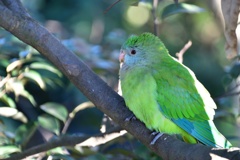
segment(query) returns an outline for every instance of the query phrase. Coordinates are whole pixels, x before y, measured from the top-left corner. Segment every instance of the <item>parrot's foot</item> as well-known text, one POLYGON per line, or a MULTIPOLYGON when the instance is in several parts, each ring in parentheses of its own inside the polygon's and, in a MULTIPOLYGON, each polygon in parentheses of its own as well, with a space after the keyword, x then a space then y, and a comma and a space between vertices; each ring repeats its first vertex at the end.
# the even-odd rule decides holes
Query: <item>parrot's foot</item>
POLYGON ((154 131, 150 134, 153 136, 157 135, 159 132, 155 131, 154 131))
POLYGON ((154 132, 150 134, 155 136, 153 140, 151 141, 150 145, 154 145, 155 143, 164 133, 156 132, 154 132))
POLYGON ((136 118, 134 114, 132 114, 124 120, 127 122, 128 122, 132 120, 136 120, 136 118))

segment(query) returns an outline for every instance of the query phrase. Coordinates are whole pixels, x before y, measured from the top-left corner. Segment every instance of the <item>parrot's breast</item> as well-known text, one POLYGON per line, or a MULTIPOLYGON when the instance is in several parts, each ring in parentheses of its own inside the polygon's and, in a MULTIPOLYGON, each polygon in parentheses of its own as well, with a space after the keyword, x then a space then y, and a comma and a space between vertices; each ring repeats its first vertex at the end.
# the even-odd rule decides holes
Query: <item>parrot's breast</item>
POLYGON ((158 95, 156 87, 157 87, 156 82, 151 73, 143 69, 139 70, 129 71, 125 74, 124 72, 124 75, 120 73, 121 86, 122 92, 122 96, 124 97, 127 107, 133 112, 136 117, 146 125, 146 127, 152 130, 158 131, 171 134, 180 134, 186 136, 191 136, 179 127, 169 119, 163 115, 157 102, 156 97, 162 95, 158 95))

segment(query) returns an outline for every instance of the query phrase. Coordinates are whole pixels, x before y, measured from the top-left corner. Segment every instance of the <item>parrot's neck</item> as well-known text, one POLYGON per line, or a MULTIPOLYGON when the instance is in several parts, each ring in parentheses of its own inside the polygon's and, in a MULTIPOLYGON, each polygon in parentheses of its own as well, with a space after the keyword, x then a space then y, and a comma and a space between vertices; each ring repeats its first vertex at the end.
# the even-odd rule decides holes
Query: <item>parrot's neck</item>
POLYGON ((124 63, 121 65, 120 66, 120 70, 119 74, 120 76, 120 80, 124 79, 124 77, 125 77, 129 74, 134 74, 135 76, 136 71, 140 71, 143 72, 143 73, 148 71, 149 69, 148 67, 144 65, 140 66, 141 65, 130 66, 124 63))

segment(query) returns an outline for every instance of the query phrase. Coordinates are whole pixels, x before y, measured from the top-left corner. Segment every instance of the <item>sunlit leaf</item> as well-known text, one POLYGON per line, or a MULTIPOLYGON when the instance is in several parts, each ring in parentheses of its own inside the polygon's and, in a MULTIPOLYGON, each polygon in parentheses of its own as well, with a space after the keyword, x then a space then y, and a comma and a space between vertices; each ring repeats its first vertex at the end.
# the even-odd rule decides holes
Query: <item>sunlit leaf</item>
POLYGON ((6 157, 8 154, 19 152, 21 151, 19 148, 13 145, 8 145, 6 146, 0 146, 0 158, 6 157))
POLYGON ((18 110, 14 108, 6 107, 0 107, 0 114, 1 116, 10 117, 15 116, 13 115, 17 114, 18 110))
POLYGON ((29 92, 25 90, 23 83, 19 80, 15 79, 10 79, 7 84, 6 86, 7 90, 9 90, 13 91, 16 97, 17 102, 18 100, 18 98, 20 95, 24 97, 30 101, 35 107, 36 105, 36 103, 33 97, 29 92))
POLYGON ((15 141, 19 144, 23 144, 20 146, 25 146, 29 141, 30 139, 37 129, 38 125, 37 124, 33 122, 28 122, 30 123, 20 125, 17 129, 16 132, 15 137, 15 141))
POLYGON ((63 75, 62 74, 61 72, 54 67, 49 64, 40 62, 35 62, 29 65, 30 70, 31 69, 43 69, 49 71, 58 75, 59 76, 63 75))
MULTIPOLYGON (((1 135, 0 138, 0 146, 2 146, 10 143, 10 139, 8 137, 1 135)), ((3 130, 1 128, 0 126, 0 130, 3 130)))
POLYGON ((172 15, 180 13, 199 13, 205 11, 204 9, 199 7, 195 5, 183 3, 179 3, 177 4, 171 4, 164 8, 164 9, 161 16, 162 18, 163 19, 172 15))
POLYGON ((6 117, 10 117, 17 120, 22 121, 24 123, 28 122, 27 121, 27 119, 23 113, 18 111, 16 108, 4 107, 0 107, 0 115, 6 117))
MULTIPOLYGON (((67 152, 65 152, 66 150, 66 149, 61 147, 57 147, 57 148, 52 149, 48 151, 48 154, 52 154, 50 155, 56 154, 61 155, 67 152)), ((61 158, 60 157, 60 159, 61 159, 61 158)))
POLYGON ((153 5, 152 7, 152 1, 144 0, 140 0, 138 4, 138 6, 144 7, 150 9, 152 9, 153 5))
POLYGON ((40 108, 49 114, 50 114, 55 117, 64 122, 66 121, 68 115, 68 111, 67 111, 66 107, 58 103, 51 102, 47 102, 47 103, 41 105, 40 108))
POLYGON ((7 94, 5 94, 0 97, 0 101, 1 101, 7 105, 8 106, 14 108, 16 108, 16 105, 13 99, 7 96, 7 94))
POLYGON ((34 98, 28 91, 24 90, 18 95, 20 95, 24 97, 29 100, 32 104, 34 106, 36 106, 36 102, 34 98))
POLYGON ((10 72, 15 69, 15 68, 20 66, 21 64, 22 66, 23 61, 21 60, 17 60, 13 62, 7 66, 6 71, 9 72, 10 72))
POLYGON ((22 82, 16 79, 10 79, 6 84, 6 89, 9 91, 13 91, 17 97, 24 89, 24 87, 22 82))
POLYGON ((41 126, 46 129, 58 135, 59 135, 60 131, 60 124, 59 120, 52 116, 47 114, 43 114, 43 115, 38 116, 38 121, 41 126))
POLYGON ((41 76, 38 72, 31 70, 24 72, 23 75, 24 78, 27 78, 37 83, 41 89, 45 89, 45 83, 42 78, 41 76))

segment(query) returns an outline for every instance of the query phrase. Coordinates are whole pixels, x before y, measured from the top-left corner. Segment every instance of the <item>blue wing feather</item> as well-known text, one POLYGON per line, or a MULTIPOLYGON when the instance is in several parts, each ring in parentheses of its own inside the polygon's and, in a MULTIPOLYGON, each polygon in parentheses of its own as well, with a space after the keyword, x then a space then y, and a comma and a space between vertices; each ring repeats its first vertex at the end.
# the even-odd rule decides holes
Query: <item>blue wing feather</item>
POLYGON ((209 121, 193 121, 183 118, 181 119, 171 119, 172 121, 187 132, 193 136, 201 142, 209 146, 221 148, 227 148, 231 147, 231 145, 226 139, 216 128, 214 124, 211 120, 209 121), (211 133, 213 134, 208 134, 211 133))

